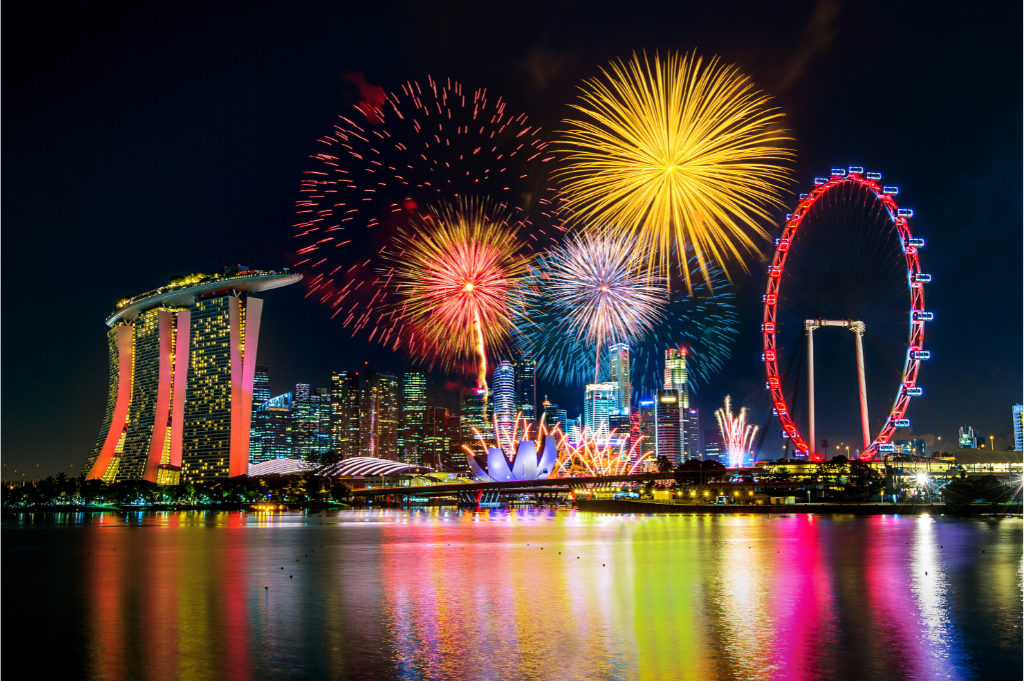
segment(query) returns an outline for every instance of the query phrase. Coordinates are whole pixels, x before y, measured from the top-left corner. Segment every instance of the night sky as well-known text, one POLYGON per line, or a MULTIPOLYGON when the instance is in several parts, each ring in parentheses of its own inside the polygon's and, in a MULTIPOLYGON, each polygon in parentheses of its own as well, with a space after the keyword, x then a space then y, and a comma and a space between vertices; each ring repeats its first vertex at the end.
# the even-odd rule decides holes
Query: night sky
MULTIPOLYGON (((795 175, 801 191, 830 168, 861 164, 900 186, 900 203, 915 208, 914 233, 928 240, 921 267, 935 276, 925 299, 937 320, 926 328, 932 358, 920 371, 927 399, 910 402, 915 436, 951 436, 966 423, 1004 450, 1012 440, 1011 405, 1022 396, 1021 4, 1015 3, 792 2, 783 4, 720 2, 587 2, 495 3, 250 3, 226 10, 219 3, 25 4, 5 11, 4 117, 2 452, 5 478, 81 471, 101 425, 107 390, 106 318, 117 299, 161 286, 177 273, 218 270, 232 262, 270 270, 287 266, 298 183, 316 141, 346 107, 342 74, 354 70, 389 91, 408 78, 451 77, 472 88, 485 86, 550 130, 568 115, 576 86, 610 60, 640 50, 695 50, 739 65, 785 111, 799 153, 795 175)), ((300 381, 327 387, 331 371, 373 367, 398 372, 408 361, 351 334, 294 286, 266 294, 258 363, 269 365, 275 394, 300 381)), ((765 274, 759 265, 737 281, 741 331, 730 365, 695 398, 710 428, 710 413, 728 392, 761 423, 768 411, 758 329, 765 274)), ((582 406, 581 391, 541 387, 573 414, 582 406)))

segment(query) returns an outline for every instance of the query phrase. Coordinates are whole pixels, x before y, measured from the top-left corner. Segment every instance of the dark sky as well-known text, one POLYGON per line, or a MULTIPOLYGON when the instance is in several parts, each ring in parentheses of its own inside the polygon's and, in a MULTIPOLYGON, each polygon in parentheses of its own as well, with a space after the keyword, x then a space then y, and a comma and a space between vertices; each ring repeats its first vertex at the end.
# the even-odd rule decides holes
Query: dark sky
MULTIPOLYGON (((638 50, 696 50, 737 64, 784 109, 799 153, 795 176, 803 186, 832 167, 855 164, 882 171, 901 187, 900 201, 915 208, 914 232, 929 239, 922 266, 935 277, 926 294, 937 321, 927 327, 932 359, 921 371, 927 402, 911 401, 915 433, 946 436, 966 422, 1004 449, 1012 437, 1010 408, 1022 396, 1021 4, 1015 3, 788 2, 586 2, 248 3, 229 10, 220 4, 134 3, 23 3, 4 12, 4 116, 2 451, 5 477, 79 471, 97 436, 107 392, 106 318, 117 299, 163 285, 176 273, 218 269, 231 262, 272 269, 286 265, 298 182, 315 142, 344 107, 341 73, 354 70, 390 90, 409 77, 446 76, 496 92, 549 130, 567 115, 576 85, 610 60, 638 50)), ((356 369, 364 362, 399 371, 406 360, 351 336, 295 286, 267 294, 259 353, 279 393, 298 381, 327 386, 330 370, 356 369)), ((766 413, 758 329, 764 278, 759 267, 738 284, 742 330, 731 364, 696 398, 706 418, 728 392, 761 423, 766 413)), ((565 405, 582 402, 572 391, 550 390, 565 405)))

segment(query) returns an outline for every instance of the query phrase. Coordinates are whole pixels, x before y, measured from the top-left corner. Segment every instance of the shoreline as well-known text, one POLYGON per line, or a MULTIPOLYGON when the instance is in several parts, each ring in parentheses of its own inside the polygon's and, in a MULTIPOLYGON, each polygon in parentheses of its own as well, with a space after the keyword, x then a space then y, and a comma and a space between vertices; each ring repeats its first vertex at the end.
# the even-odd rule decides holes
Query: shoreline
POLYGON ((805 514, 888 515, 945 515, 956 516, 997 515, 1003 517, 1021 517, 1020 504, 992 504, 950 505, 943 503, 911 504, 859 503, 807 503, 783 505, 722 505, 672 504, 650 502, 646 501, 577 499, 576 506, 579 511, 612 514, 756 514, 760 515, 805 514))

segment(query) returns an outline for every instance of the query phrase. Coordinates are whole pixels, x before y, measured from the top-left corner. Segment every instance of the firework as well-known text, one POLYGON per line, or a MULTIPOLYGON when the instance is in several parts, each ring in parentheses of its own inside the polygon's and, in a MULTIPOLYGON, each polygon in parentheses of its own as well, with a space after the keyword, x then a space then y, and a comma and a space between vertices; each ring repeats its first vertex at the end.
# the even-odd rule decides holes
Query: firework
POLYGON ((473 196, 491 196, 509 209, 509 218, 532 228, 523 237, 542 245, 562 232, 554 227, 545 163, 552 159, 539 130, 525 115, 512 112, 504 100, 481 89, 469 91, 456 81, 427 78, 426 82, 408 81, 391 94, 364 82, 358 82, 364 98, 339 117, 331 132, 316 140, 321 148, 311 156, 314 164, 304 172, 296 208, 299 219, 293 228, 296 255, 294 267, 306 274, 307 294, 332 309, 330 313, 355 333, 366 328, 374 339, 387 335, 390 319, 379 314, 387 288, 379 287, 380 256, 400 227, 408 227, 423 206, 473 196))
MULTIPOLYGON (((634 56, 628 63, 613 62, 603 78, 586 81, 580 103, 573 106, 583 118, 569 121, 559 144, 568 163, 559 173, 578 219, 614 225, 637 235, 650 268, 666 272, 673 257, 693 249, 702 275, 709 284, 708 262, 724 263, 728 257, 736 257, 745 271, 742 254, 758 252, 753 236, 768 238, 759 221, 769 219, 769 208, 782 207, 781 186, 790 180, 790 169, 785 165, 795 154, 783 144, 792 139, 775 125, 782 116, 736 67, 720 63, 716 57, 707 63, 695 56, 671 53, 663 59, 634 56)), ((689 270, 685 273, 688 290, 692 288, 689 270)))
POLYGON ((613 344, 637 342, 652 331, 663 316, 666 292, 652 284, 639 272, 634 259, 635 245, 630 237, 592 231, 571 235, 567 243, 538 256, 521 288, 524 309, 550 306, 550 317, 556 324, 555 333, 572 340, 576 345, 585 344, 594 348, 594 381, 599 378, 601 350, 613 344))
MULTIPOLYGON (((667 348, 685 347, 687 351, 687 366, 690 389, 696 390, 722 368, 730 356, 738 325, 734 291, 719 268, 712 266, 707 269, 713 285, 713 291, 695 289, 691 295, 681 283, 683 276, 679 273, 672 277, 672 289, 658 291, 664 300, 655 326, 643 338, 629 342, 631 382, 634 388, 644 394, 662 387, 664 353, 667 348)), ((529 349, 537 362, 536 374, 539 378, 563 385, 581 385, 593 378, 596 345, 578 341, 572 336, 561 332, 561 318, 549 296, 528 294, 523 296, 524 321, 517 324, 516 342, 524 348, 529 349)), ((544 293, 543 281, 535 272, 526 278, 526 288, 544 293)), ((607 345, 601 351, 601 381, 609 369, 607 345)), ((699 267, 692 256, 688 265, 695 270, 699 267)))
POLYGON ((565 435, 561 436, 559 447, 560 454, 556 468, 556 474, 567 476, 596 476, 631 475, 641 470, 644 463, 653 457, 654 451, 643 452, 641 447, 642 437, 638 438, 628 449, 625 444, 626 438, 618 437, 616 431, 604 429, 600 432, 594 432, 585 427, 579 443, 571 443, 565 435))
POLYGON ((510 308, 516 278, 526 270, 527 260, 519 254, 522 244, 516 239, 517 225, 511 225, 481 201, 466 200, 453 205, 443 205, 430 216, 420 218, 413 229, 400 229, 391 248, 385 253, 387 286, 396 294, 391 313, 398 324, 394 342, 396 348, 404 342, 413 355, 450 368, 469 362, 477 366, 478 386, 486 389, 487 353, 504 349, 511 325, 510 308))
POLYGON ((738 415, 734 417, 731 410, 731 397, 726 395, 724 407, 719 409, 715 413, 723 440, 723 444, 731 468, 741 466, 747 453, 751 451, 754 437, 758 430, 757 426, 747 424, 746 419, 748 411, 745 407, 741 409, 738 415))

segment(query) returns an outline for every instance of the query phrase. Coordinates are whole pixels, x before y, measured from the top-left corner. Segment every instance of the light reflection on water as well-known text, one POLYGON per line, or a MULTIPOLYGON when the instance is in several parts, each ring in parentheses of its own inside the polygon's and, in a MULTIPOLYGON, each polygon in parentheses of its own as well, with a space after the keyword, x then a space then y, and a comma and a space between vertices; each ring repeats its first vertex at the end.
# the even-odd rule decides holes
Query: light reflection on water
POLYGON ((330 514, 170 513, 6 517, 3 529, 3 644, 41 661, 43 671, 85 670, 75 675, 95 679, 247 679, 251 678, 570 679, 969 679, 1021 669, 1022 521, 885 516, 863 518, 790 515, 607 516, 545 511, 348 511, 330 514), (49 628, 61 641, 62 655, 52 655, 53 639, 38 633, 49 628))

